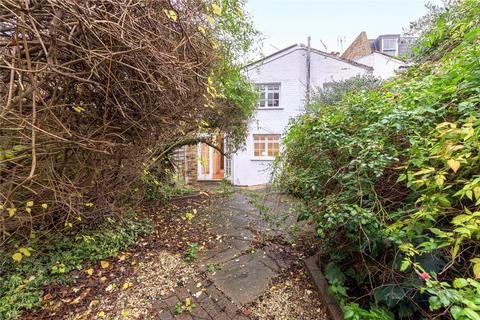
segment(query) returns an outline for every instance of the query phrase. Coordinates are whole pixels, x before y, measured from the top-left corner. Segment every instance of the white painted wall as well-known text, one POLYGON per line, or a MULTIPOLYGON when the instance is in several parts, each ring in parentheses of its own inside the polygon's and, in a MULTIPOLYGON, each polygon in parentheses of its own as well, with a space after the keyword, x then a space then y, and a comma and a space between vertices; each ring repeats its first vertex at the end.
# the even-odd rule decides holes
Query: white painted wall
POLYGON ((371 53, 373 54, 368 55, 355 59, 355 61, 370 66, 374 68, 373 75, 382 79, 386 79, 391 77, 395 75, 397 70, 401 67, 406 65, 404 62, 393 57, 390 57, 384 54, 376 52, 371 53))
MULTIPOLYGON (((306 88, 306 77, 307 71, 306 58, 307 52, 304 46, 296 46, 286 51, 270 57, 246 69, 247 76, 256 84, 269 83, 280 83, 280 107, 275 109, 257 109, 254 119, 250 125, 245 149, 232 156, 232 184, 244 186, 263 184, 270 181, 271 167, 274 162, 270 159, 254 159, 253 134, 283 134, 287 128, 289 120, 304 111, 306 88)), ((340 59, 320 54, 317 50, 312 50, 311 59, 311 82, 312 88, 323 85, 324 82, 347 79, 358 74, 370 72, 366 69, 346 62, 340 59)))

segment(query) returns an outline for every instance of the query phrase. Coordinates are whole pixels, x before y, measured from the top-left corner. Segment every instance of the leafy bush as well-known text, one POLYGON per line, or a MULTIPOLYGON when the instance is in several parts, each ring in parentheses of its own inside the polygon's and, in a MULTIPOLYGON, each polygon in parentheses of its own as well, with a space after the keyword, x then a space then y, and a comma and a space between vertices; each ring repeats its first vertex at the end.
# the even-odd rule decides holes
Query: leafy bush
POLYGON ((0 319, 6 319, 16 318, 22 310, 30 310, 40 306, 42 302, 42 287, 52 282, 63 282, 76 280, 69 275, 67 278, 67 273, 74 270, 81 270, 85 265, 91 262, 113 256, 118 252, 125 249, 132 244, 142 235, 150 232, 151 228, 147 220, 138 220, 133 213, 129 213, 125 219, 119 220, 108 218, 104 225, 95 231, 84 230, 73 237, 53 237, 47 234, 46 239, 38 235, 32 234, 30 243, 26 246, 18 248, 20 244, 16 244, 18 252, 22 254, 20 261, 15 261, 11 255, 1 251, 0 260, 1 269, 0 278, 0 319))
POLYGON ((421 38, 421 47, 415 51, 423 62, 377 88, 344 94, 342 100, 328 104, 320 103, 308 113, 293 120, 285 139, 285 150, 276 182, 290 192, 304 198, 309 208, 298 218, 314 220, 326 253, 325 258, 331 263, 326 271, 332 289, 342 304, 346 319, 380 319, 428 317, 432 315, 448 315, 455 319, 480 319, 480 311, 480 271, 479 245, 480 235, 480 141, 480 29, 479 25, 480 7, 478 0, 465 0, 449 8, 421 38))
POLYGON ((351 78, 343 80, 331 82, 327 88, 316 87, 312 95, 312 103, 309 104, 308 107, 311 111, 318 110, 322 105, 326 105, 335 103, 341 101, 343 96, 347 93, 354 91, 359 92, 363 90, 366 90, 380 86, 381 80, 371 75, 358 75, 351 78))

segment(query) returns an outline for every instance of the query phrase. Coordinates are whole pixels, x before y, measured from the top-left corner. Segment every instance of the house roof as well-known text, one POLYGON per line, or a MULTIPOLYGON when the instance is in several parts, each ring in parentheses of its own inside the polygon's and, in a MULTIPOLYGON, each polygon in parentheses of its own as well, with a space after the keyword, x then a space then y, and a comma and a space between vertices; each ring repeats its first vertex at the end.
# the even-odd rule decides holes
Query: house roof
MULTIPOLYGON (((280 55, 284 53, 288 54, 292 52, 286 53, 290 50, 296 48, 296 50, 307 50, 306 46, 302 44, 294 44, 262 58, 248 64, 243 67, 248 68, 255 65, 263 62, 280 55)), ((313 48, 311 48, 311 51, 317 54, 334 59, 340 61, 371 71, 374 69, 369 66, 362 64, 352 60, 348 59, 332 54, 313 48)))
POLYGON ((342 58, 349 59, 353 59, 368 55, 372 53, 372 48, 369 40, 365 31, 362 31, 350 45, 344 52, 341 56, 342 58))
POLYGON ((403 59, 397 56, 393 56, 382 52, 377 50, 373 50, 372 53, 375 53, 383 55, 391 59, 398 60, 396 61, 405 62, 403 63, 407 62, 403 59))

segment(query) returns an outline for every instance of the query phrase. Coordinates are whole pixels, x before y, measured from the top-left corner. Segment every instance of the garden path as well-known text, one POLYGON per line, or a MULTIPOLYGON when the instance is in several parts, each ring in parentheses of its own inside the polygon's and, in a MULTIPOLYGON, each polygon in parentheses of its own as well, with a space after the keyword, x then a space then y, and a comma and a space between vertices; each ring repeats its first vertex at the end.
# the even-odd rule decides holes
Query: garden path
MULTIPOLYGON (((287 300, 293 296, 292 292, 287 292, 281 297, 275 297, 270 294, 271 301, 267 301, 262 305, 258 300, 271 291, 273 279, 288 270, 294 263, 298 263, 299 256, 292 253, 291 246, 297 236, 295 226, 296 214, 292 208, 292 200, 284 195, 272 192, 268 188, 263 187, 255 189, 238 189, 229 196, 218 199, 211 205, 212 232, 217 235, 217 245, 213 248, 201 253, 196 264, 201 270, 205 271, 207 286, 199 297, 195 297, 202 291, 195 292, 194 283, 186 285, 194 290, 177 289, 176 297, 164 303, 172 305, 189 295, 193 297, 191 302, 197 306, 183 317, 187 319, 246 319, 251 316, 281 319, 282 317, 291 318, 289 314, 294 308, 297 313, 307 313, 304 306, 294 306, 294 302, 287 300), (277 309, 274 311, 264 310, 270 308, 277 309), (285 307, 290 310, 284 312, 285 307)), ((325 319, 324 310, 315 303, 307 308, 314 314, 301 319, 325 319)), ((314 293, 306 288, 290 288, 286 291, 305 290, 307 296, 314 293)), ((170 312, 163 315, 163 319, 170 319, 176 315, 170 307, 170 312)), ((301 304, 302 298, 316 298, 302 296, 296 302, 301 304)))

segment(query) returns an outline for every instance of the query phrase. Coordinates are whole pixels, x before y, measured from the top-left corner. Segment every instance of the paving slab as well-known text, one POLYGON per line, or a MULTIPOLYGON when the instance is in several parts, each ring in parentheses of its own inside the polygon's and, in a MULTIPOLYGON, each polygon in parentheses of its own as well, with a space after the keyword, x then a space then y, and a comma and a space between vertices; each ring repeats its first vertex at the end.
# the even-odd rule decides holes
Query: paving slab
POLYGON ((244 305, 252 302, 264 293, 267 288, 271 279, 277 274, 270 266, 276 264, 262 251, 258 251, 252 254, 245 254, 236 259, 228 261, 219 271, 210 276, 215 285, 235 302, 244 305))

